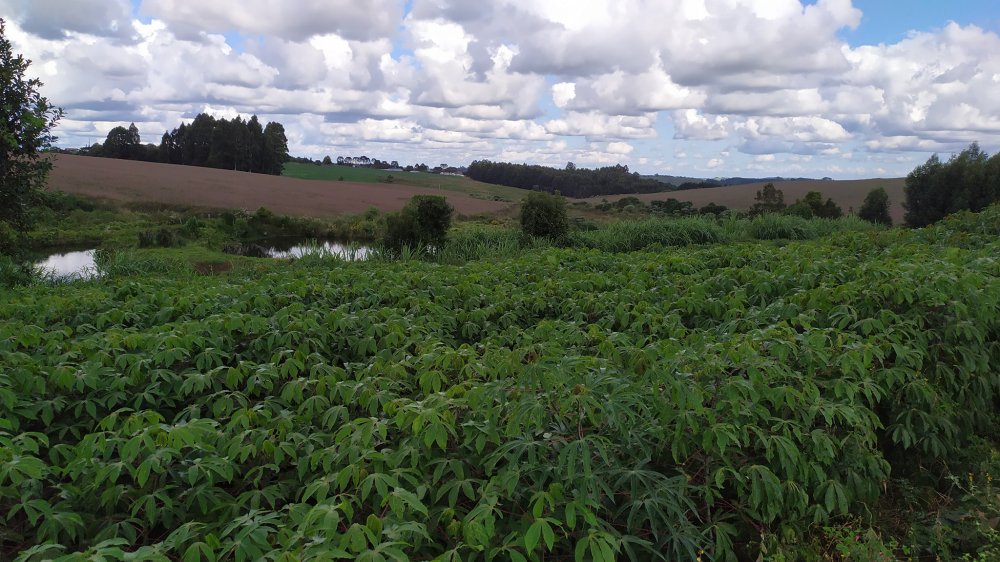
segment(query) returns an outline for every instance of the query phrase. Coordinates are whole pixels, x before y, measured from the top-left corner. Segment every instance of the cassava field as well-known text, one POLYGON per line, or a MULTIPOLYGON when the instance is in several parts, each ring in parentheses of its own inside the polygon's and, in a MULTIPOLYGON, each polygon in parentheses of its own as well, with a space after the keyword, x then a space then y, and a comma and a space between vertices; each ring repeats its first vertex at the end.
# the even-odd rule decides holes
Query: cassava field
POLYGON ((507 257, 447 265, 420 260, 356 262, 319 258, 212 276, 164 272, 16 289, 0 297, 0 560, 574 560, 995 560, 998 553, 997 438, 1000 380, 1000 212, 995 207, 980 215, 963 214, 923 230, 846 229, 808 241, 743 241, 634 252, 536 247, 507 257))

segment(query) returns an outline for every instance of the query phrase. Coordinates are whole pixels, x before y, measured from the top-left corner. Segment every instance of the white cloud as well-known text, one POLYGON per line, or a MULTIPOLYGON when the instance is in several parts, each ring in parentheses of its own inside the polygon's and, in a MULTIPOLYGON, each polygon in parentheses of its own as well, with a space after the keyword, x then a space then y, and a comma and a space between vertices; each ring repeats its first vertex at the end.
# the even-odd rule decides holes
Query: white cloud
POLYGON ((616 154, 627 155, 634 151, 634 147, 628 143, 622 142, 609 142, 606 151, 612 154, 616 154))
POLYGON ((268 0, 215 0, 195 3, 188 0, 144 0, 140 6, 143 13, 164 21, 181 37, 198 37, 202 32, 223 33, 234 31, 255 35, 266 35, 294 41, 302 41, 312 36, 333 33, 352 39, 369 40, 392 36, 402 14, 402 2, 398 0, 366 0, 362 7, 352 0, 299 0, 292 5, 268 0))
POLYGON ((952 152, 977 139, 991 152, 1000 147, 1000 57, 1000 35, 974 27, 943 23, 938 29, 911 32, 902 42, 848 46, 841 31, 857 26, 861 16, 850 0, 681 0, 669 3, 640 0, 414 0, 405 18, 405 0, 303 0, 292 8, 267 0, 221 0, 196 5, 186 0, 142 0, 136 20, 128 0, 0 0, 0 11, 8 20, 7 34, 45 83, 43 93, 70 112, 58 132, 66 143, 78 143, 115 125, 135 120, 146 137, 202 110, 263 115, 286 123, 294 152, 310 153, 371 142, 430 160, 434 149, 469 158, 535 154, 538 161, 552 162, 656 164, 649 154, 671 154, 664 166, 700 152, 694 163, 735 148, 718 166, 784 165, 791 160, 773 155, 812 156, 811 167, 864 154, 893 153, 881 166, 902 171, 932 151, 952 152), (900 151, 911 160, 897 162, 900 151))

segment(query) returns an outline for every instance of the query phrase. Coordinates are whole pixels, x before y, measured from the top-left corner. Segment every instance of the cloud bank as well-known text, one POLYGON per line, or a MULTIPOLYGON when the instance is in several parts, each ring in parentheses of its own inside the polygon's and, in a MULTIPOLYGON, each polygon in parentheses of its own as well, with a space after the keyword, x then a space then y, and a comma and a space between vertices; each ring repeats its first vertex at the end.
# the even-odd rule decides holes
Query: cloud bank
POLYGON ((0 11, 16 49, 34 61, 30 70, 45 82, 43 93, 68 112, 58 131, 63 146, 78 146, 101 139, 112 126, 135 121, 147 142, 203 110, 226 116, 252 113, 286 124, 293 154, 311 156, 364 153, 395 160, 462 163, 481 158, 578 165, 627 164, 642 171, 696 175, 778 174, 850 177, 904 174, 932 152, 949 153, 977 140, 988 150, 1000 147, 1000 45, 1000 36, 988 30, 944 21, 938 29, 913 30, 900 42, 853 46, 841 37, 862 24, 864 14, 848 0, 822 0, 805 6, 798 0, 549 0, 485 0, 473 3, 457 0, 301 1, 293 9, 265 0, 221 0, 197 5, 181 0, 76 0, 0 0, 0 11))

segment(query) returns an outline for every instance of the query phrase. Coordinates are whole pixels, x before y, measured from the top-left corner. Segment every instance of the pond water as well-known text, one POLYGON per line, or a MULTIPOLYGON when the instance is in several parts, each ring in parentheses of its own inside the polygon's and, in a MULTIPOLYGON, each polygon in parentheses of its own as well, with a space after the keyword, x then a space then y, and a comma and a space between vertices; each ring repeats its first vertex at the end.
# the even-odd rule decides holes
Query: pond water
POLYGON ((304 241, 300 239, 268 239, 256 243, 266 249, 268 257, 281 259, 298 258, 312 254, 337 256, 348 261, 359 261, 367 258, 371 250, 369 246, 352 243, 346 243, 328 240, 310 241, 304 241))
POLYGON ((35 266, 45 271, 52 276, 60 278, 77 277, 85 280, 98 276, 95 260, 96 249, 87 249, 89 250, 73 251, 60 250, 56 253, 49 254, 46 258, 35 262, 35 266))
MULTIPOLYGON (((265 249, 268 257, 281 259, 298 258, 311 254, 334 255, 348 261, 359 261, 367 258, 371 250, 369 246, 331 241, 306 241, 300 238, 262 240, 255 243, 265 249)), ((50 275, 59 278, 71 278, 90 279, 98 276, 95 260, 96 249, 70 250, 63 248, 48 251, 35 260, 35 266, 44 270, 50 275)))

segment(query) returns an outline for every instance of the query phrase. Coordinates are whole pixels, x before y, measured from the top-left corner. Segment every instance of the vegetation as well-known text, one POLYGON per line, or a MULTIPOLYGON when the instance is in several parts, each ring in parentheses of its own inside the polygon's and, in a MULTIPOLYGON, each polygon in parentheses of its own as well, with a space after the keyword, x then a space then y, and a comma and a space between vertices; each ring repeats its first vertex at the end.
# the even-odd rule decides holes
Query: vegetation
POLYGON ((906 178, 904 206, 906 210, 905 223, 912 227, 919 227, 931 224, 950 214, 963 210, 979 211, 1000 200, 1000 153, 990 157, 974 142, 970 147, 955 155, 947 163, 942 163, 937 155, 932 156, 927 162, 913 170, 906 178))
POLYGON ((444 197, 423 195, 413 197, 401 211, 386 215, 386 235, 384 244, 394 252, 406 247, 412 249, 432 247, 437 248, 444 244, 452 219, 453 210, 444 197))
POLYGON ((785 208, 783 212, 805 218, 810 218, 814 217, 819 218, 833 219, 843 217, 843 211, 831 198, 827 198, 824 203, 821 192, 815 191, 809 191, 802 200, 797 200, 794 204, 785 208))
POLYGON ((755 197, 755 202, 749 211, 753 215, 760 215, 766 213, 774 213, 783 211, 786 207, 782 190, 775 188, 774 183, 766 183, 762 189, 757 191, 755 197))
POLYGON ((159 146, 148 144, 142 146, 138 129, 132 124, 127 128, 119 126, 112 129, 103 144, 90 147, 85 154, 110 158, 138 160, 281 175, 284 164, 289 159, 287 141, 283 125, 274 121, 262 126, 255 115, 245 122, 240 116, 230 121, 223 118, 217 119, 207 114, 199 114, 190 125, 183 123, 172 131, 163 133, 159 146))
POLYGON ((892 226, 892 219, 889 213, 889 198, 884 188, 880 187, 870 191, 866 197, 858 213, 859 218, 877 224, 892 226))
MULTIPOLYGON (((777 248, 771 243, 739 243, 626 254, 555 248, 452 266, 417 261, 337 264, 320 259, 218 278, 176 272, 167 261, 148 264, 163 272, 8 292, 0 305, 0 558, 30 561, 76 553, 88 559, 200 560, 313 559, 422 560, 765 560, 989 557, 999 544, 990 524, 1000 513, 993 477, 1000 468, 996 437, 1000 360, 1000 285, 994 257, 1000 249, 1000 208, 951 218, 930 231, 850 230, 777 248)), ((686 220, 714 224, 720 241, 739 220, 686 220)), ((467 239, 501 241, 483 230, 466 230, 467 239)), ((756 219, 848 224, 778 215, 756 219)))
POLYGON ((20 254, 24 236, 30 227, 30 212, 52 164, 41 154, 54 140, 51 131, 62 115, 62 111, 52 106, 47 99, 39 94, 42 84, 39 80, 25 76, 31 63, 21 55, 13 53, 11 41, 6 37, 5 21, 0 18, 0 256, 9 256, 0 267, 8 269, 16 266, 9 258, 20 254))
POLYGON ((561 196, 538 192, 530 194, 521 203, 520 223, 522 232, 528 236, 555 239, 560 239, 568 233, 569 224, 565 201, 561 196))
POLYGON ((480 160, 469 165, 466 175, 475 180, 484 182, 537 191, 558 192, 565 196, 578 198, 625 193, 651 193, 671 190, 671 186, 653 179, 641 177, 636 173, 630 173, 627 166, 617 165, 591 170, 577 167, 570 162, 565 169, 561 170, 544 166, 493 162, 480 160))
POLYGON ((445 175, 427 172, 399 172, 391 173, 377 168, 344 166, 318 166, 289 161, 285 166, 283 174, 290 177, 314 180, 358 182, 363 183, 387 183, 390 175, 394 178, 391 183, 419 187, 432 188, 463 193, 482 199, 502 201, 518 201, 528 193, 524 190, 474 181, 464 176, 445 175))

